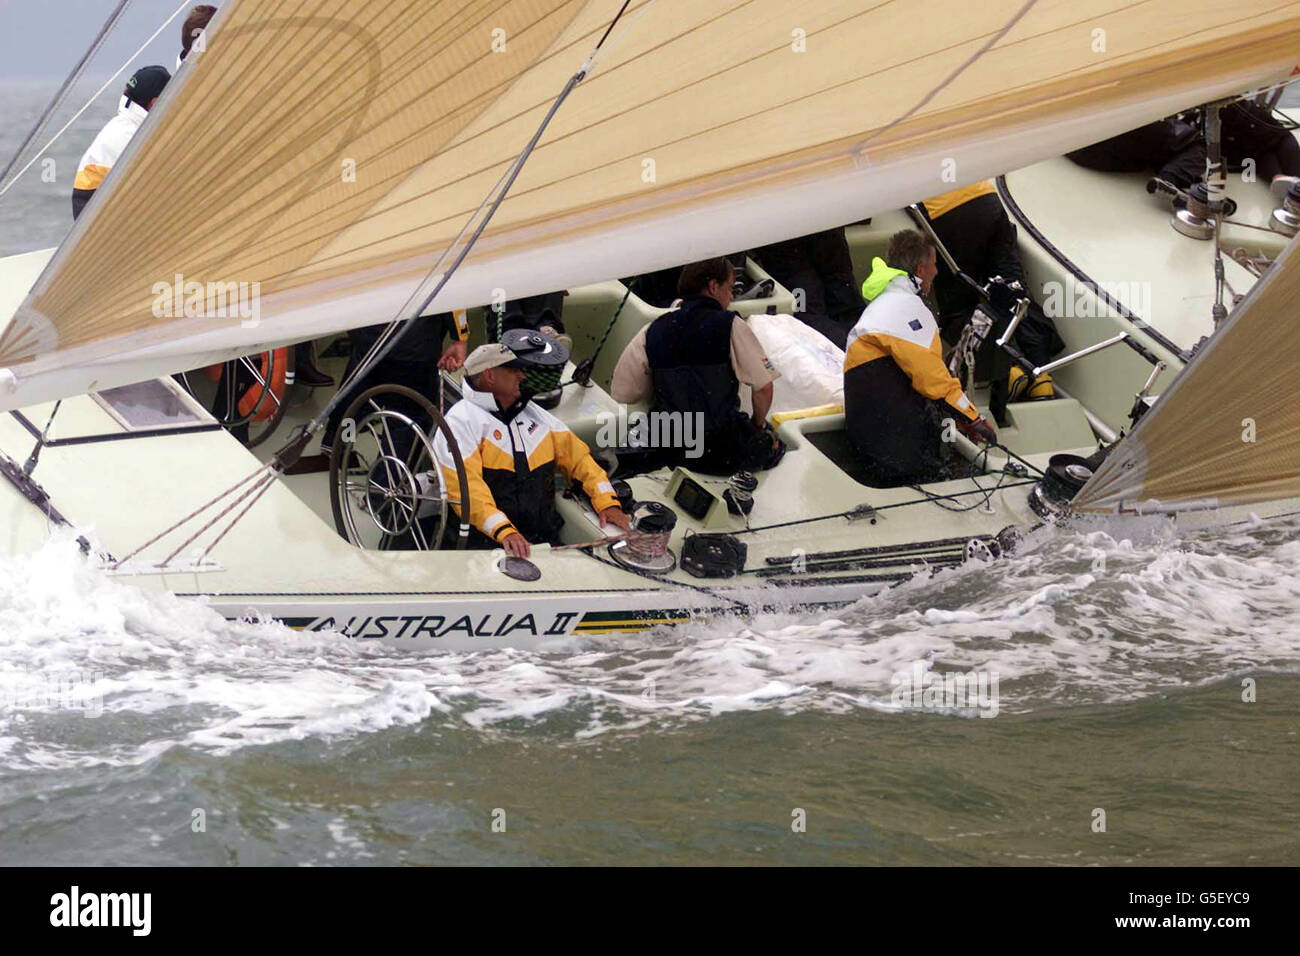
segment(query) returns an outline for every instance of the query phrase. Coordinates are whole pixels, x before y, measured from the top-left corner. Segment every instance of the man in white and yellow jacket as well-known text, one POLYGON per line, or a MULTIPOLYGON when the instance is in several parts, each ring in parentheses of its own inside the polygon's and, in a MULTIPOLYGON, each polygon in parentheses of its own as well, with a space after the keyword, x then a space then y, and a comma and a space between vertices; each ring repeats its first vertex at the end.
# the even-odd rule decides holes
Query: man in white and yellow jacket
POLYGON ((943 441, 944 419, 951 419, 955 426, 974 441, 993 441, 997 436, 945 366, 937 322, 921 297, 928 292, 937 270, 934 243, 920 231, 904 230, 892 236, 885 260, 875 257, 872 272, 861 288, 868 305, 850 333, 846 352, 844 384, 846 427, 851 440, 875 481, 887 485, 934 481, 952 477, 947 444, 943 441))
POLYGON ((126 85, 117 115, 106 124, 82 156, 73 186, 72 201, 73 219, 77 218, 115 164, 159 97, 170 78, 168 71, 162 66, 147 66, 135 72, 126 85))
POLYGON ((562 521, 555 506, 555 470, 581 483, 603 526, 611 524, 627 531, 630 521, 622 510, 606 472, 593 459, 586 444, 560 420, 532 402, 522 391, 524 367, 562 364, 568 352, 560 342, 533 330, 507 330, 501 343, 480 346, 466 359, 463 396, 446 415, 465 467, 468 489, 462 495, 449 445, 440 432, 433 449, 451 497, 463 501, 456 509, 462 521, 467 519, 464 501, 468 500, 468 522, 489 541, 478 538, 479 544, 496 543, 513 556, 528 557, 531 543, 558 543, 562 521))

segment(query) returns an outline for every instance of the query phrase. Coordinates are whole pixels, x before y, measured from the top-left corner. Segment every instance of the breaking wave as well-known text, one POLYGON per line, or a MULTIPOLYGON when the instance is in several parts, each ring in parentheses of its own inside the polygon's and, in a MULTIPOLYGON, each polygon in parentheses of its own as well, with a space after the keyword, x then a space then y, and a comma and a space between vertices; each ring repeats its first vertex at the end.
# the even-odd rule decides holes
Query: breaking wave
POLYGON ((922 668, 996 675, 1002 714, 1130 700, 1259 674, 1300 670, 1300 542, 1295 521, 1178 537, 1165 522, 1118 521, 1082 529, 1041 528, 1010 557, 919 577, 842 610, 709 621, 632 636, 589 639, 543 653, 520 650, 416 654, 356 643, 331 632, 300 633, 276 623, 230 622, 203 604, 136 587, 87 563, 71 539, 54 540, 36 555, 0 561, 0 765, 13 769, 139 764, 177 746, 218 753, 290 740, 330 739, 434 721, 481 734, 537 733, 577 740, 754 710, 843 712, 902 710, 893 697, 900 677, 922 668))

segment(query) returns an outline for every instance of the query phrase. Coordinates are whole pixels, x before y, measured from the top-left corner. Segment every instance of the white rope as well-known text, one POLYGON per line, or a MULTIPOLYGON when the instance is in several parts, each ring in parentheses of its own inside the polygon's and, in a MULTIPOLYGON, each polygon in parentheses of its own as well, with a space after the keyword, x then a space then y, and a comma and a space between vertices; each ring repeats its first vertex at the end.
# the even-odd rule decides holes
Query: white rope
POLYGON ((32 166, 103 93, 163 31, 182 12, 190 6, 190 0, 185 0, 176 10, 131 56, 99 89, 81 109, 77 111, 61 129, 33 156, 31 160, 16 173, 0 190, 0 197, 32 166))
POLYGON ((1275 83, 1257 88, 1244 95, 1242 98, 1246 96, 1257 96, 1282 90, 1290 86, 1300 83, 1300 73, 1275 83))
POLYGON ((52 99, 0 174, 0 183, 7 183, 9 174, 25 153, 27 149, 44 131, 49 121, 62 105, 74 86, 81 78, 85 69, 94 58, 130 4, 130 0, 118 0, 118 5, 112 12, 90 46, 78 61, 60 86, 52 99))
MULTIPOLYGON (((569 79, 529 141, 429 271, 416 287, 398 315, 364 357, 351 377, 342 383, 338 392, 314 418, 297 432, 271 460, 249 475, 118 561, 116 567, 195 518, 256 478, 257 480, 219 513, 210 519, 163 560, 163 566, 208 529, 212 528, 244 499, 255 494, 253 501, 235 516, 203 553, 204 557, 242 518, 267 489, 282 473, 280 456, 296 444, 300 446, 295 456, 301 453, 305 438, 321 427, 329 413, 340 401, 346 387, 383 359, 413 319, 423 315, 468 255, 504 199, 554 117, 569 95, 584 78, 586 73, 579 72, 569 79), (445 273, 439 272, 441 265, 455 249, 481 213, 482 217, 445 273), (417 308, 412 305, 432 280, 434 287, 417 308)), ((605 37, 613 31, 623 13, 620 9, 605 37)), ((461 522, 461 537, 468 536, 469 522, 461 522)))
POLYGON ((647 0, 635 14, 623 23, 612 32, 605 46, 599 46, 592 51, 582 69, 585 75, 589 78, 595 70, 596 65, 603 56, 617 46, 654 4, 654 0, 647 0))

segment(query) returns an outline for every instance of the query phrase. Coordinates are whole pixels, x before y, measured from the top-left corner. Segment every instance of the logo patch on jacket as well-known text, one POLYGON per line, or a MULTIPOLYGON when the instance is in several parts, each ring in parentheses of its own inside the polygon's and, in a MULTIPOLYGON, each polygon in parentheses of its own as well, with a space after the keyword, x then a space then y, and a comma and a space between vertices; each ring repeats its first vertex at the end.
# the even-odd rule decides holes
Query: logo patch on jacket
POLYGON ((910 320, 908 324, 911 329, 915 331, 919 331, 922 329, 922 325, 921 321, 917 319, 912 319, 914 320, 910 320))
POLYGON ((538 422, 535 420, 530 423, 530 424, 527 430, 527 434, 531 435, 537 430, 538 426, 538 422))
POLYGON ((493 433, 493 438, 496 440, 502 440, 502 434, 499 429, 494 429, 493 433))

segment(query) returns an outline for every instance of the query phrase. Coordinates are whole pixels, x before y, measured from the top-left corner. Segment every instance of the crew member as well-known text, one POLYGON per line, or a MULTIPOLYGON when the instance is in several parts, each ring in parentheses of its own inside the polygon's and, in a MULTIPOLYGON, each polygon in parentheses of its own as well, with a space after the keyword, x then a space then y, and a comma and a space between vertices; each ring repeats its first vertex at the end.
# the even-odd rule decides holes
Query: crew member
MULTIPOLYGON (((924 201, 922 207, 936 234, 960 269, 982 286, 995 276, 1025 284, 1025 277, 1016 242, 1016 231, 991 182, 986 180, 924 201)), ((1049 374, 1031 382, 996 344, 1010 319, 1009 315, 993 325, 977 356, 975 379, 990 381, 990 407, 1001 424, 1007 399, 1055 397, 1049 374)), ((955 344, 979 301, 978 294, 940 259, 933 285, 941 332, 948 344, 955 344)), ((1037 367, 1046 364, 1065 347, 1052 321, 1033 301, 1013 338, 1016 348, 1037 367)))
POLYGON ((850 439, 872 474, 873 483, 889 485, 929 482, 953 477, 943 423, 948 419, 973 441, 994 441, 997 436, 944 364, 938 325, 922 299, 937 273, 935 244, 927 235, 915 230, 903 230, 892 236, 885 261, 877 257, 861 291, 869 304, 851 332, 845 363, 844 389, 846 426, 850 439))
POLYGON ((756 471, 773 467, 785 453, 784 445, 765 425, 774 395, 773 381, 780 376, 768 360, 755 334, 737 313, 726 310, 732 299, 733 268, 725 257, 685 265, 677 284, 681 307, 657 318, 634 337, 620 357, 611 380, 611 396, 620 403, 636 403, 653 399, 653 413, 701 416, 702 456, 689 458, 687 448, 665 449, 667 459, 706 473, 728 475, 738 470, 756 471), (742 383, 752 387, 753 417, 746 417, 740 409, 739 387, 742 383))
POLYGON ((754 249, 752 254, 776 281, 797 295, 802 289, 802 303, 797 298, 794 315, 829 339, 838 348, 844 347, 848 333, 864 308, 864 302, 858 290, 844 228, 840 227, 754 249))
MULTIPOLYGON (((468 326, 464 312, 422 316, 409 322, 398 340, 381 360, 375 363, 356 381, 346 386, 346 394, 333 408, 322 433, 320 454, 302 457, 286 473, 295 475, 326 471, 343 417, 356 398, 372 388, 382 385, 400 385, 411 389, 438 405, 438 369, 453 371, 462 367, 467 352, 468 326), (450 338, 450 344, 438 355, 442 342, 450 338)), ((350 330, 349 335, 352 350, 343 377, 346 384, 389 325, 382 323, 350 330)), ((418 421, 423 419, 424 413, 420 406, 398 394, 390 394, 382 397, 383 408, 404 413, 418 421)))
POLYGON ((508 300, 498 306, 489 307, 490 316, 495 326, 488 333, 498 340, 505 332, 516 329, 540 331, 563 342, 565 338, 565 327, 562 320, 564 299, 568 292, 561 291, 508 300))
POLYGON ((1240 171, 1253 159, 1258 180, 1269 184, 1275 201, 1280 204, 1293 184, 1300 180, 1300 144, 1291 126, 1280 122, 1272 110, 1252 99, 1244 98, 1229 103, 1221 112, 1222 153, 1230 171, 1240 171))
MULTIPOLYGON (((1183 190, 1204 179, 1207 153, 1199 110, 1165 118, 1066 154, 1075 162, 1087 168, 1112 172, 1155 171, 1158 177, 1183 190)), ((1247 162, 1254 162, 1257 180, 1269 184, 1276 200, 1280 201, 1292 184, 1300 178, 1300 146, 1290 126, 1278 121, 1271 108, 1244 96, 1231 102, 1220 111, 1222 156, 1229 171, 1241 171, 1247 162)))
POLYGON ((127 82, 116 116, 106 124, 83 155, 74 181, 72 195, 72 213, 75 220, 108 174, 156 102, 170 78, 168 71, 162 66, 153 65, 144 67, 136 71, 127 82))
POLYGON ((205 30, 208 24, 217 11, 216 6, 209 4, 200 4, 195 6, 187 16, 182 25, 182 48, 177 60, 176 69, 180 68, 181 63, 186 59, 199 35, 205 30))
MULTIPOLYGON (((556 417, 537 406, 520 392, 526 368, 562 366, 569 353, 564 346, 542 333, 526 330, 506 331, 502 342, 480 346, 466 359, 463 398, 445 415, 464 463, 469 488, 461 494, 454 462, 446 438, 439 432, 434 443, 435 460, 441 469, 451 497, 469 503, 468 518, 478 545, 497 543, 513 556, 528 557, 531 543, 558 543, 562 522, 555 505, 555 470, 581 483, 604 527, 610 524, 628 531, 630 518, 621 510, 606 472, 593 459, 586 444, 556 417)), ((463 503, 454 507, 463 521, 466 509, 463 503)))
POLYGON ((1198 126, 1181 116, 1171 116, 1136 128, 1099 142, 1067 153, 1068 158, 1085 168, 1107 172, 1155 172, 1158 177, 1184 190, 1204 176, 1206 153, 1202 134, 1198 126))

